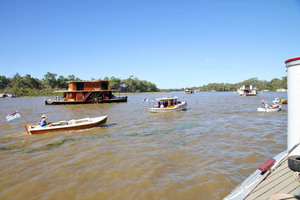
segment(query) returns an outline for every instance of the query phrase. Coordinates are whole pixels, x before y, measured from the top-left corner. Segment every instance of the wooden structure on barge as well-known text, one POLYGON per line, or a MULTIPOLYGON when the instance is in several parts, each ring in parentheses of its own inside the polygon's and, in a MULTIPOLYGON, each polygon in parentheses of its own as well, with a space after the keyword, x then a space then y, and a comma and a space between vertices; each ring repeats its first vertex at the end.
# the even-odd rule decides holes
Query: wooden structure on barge
POLYGON ((45 101, 46 106, 47 105, 72 104, 96 103, 100 103, 123 102, 127 102, 127 96, 123 97, 118 97, 112 94, 115 90, 109 90, 109 81, 105 80, 100 80, 102 81, 72 81, 66 82, 70 85, 69 86, 68 90, 64 90, 56 91, 55 92, 59 93, 63 93, 63 97, 56 97, 55 101, 50 99, 45 101))

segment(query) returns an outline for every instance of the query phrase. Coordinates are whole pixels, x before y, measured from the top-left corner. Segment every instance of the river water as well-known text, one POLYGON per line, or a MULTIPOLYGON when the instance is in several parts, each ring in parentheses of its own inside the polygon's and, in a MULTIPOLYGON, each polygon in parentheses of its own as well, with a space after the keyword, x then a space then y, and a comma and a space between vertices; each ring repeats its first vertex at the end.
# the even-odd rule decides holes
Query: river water
POLYGON ((0 112, 2 116, 0 120, 0 199, 65 199, 112 199, 174 200, 179 199, 222 199, 232 191, 236 186, 257 169, 259 165, 286 149, 287 117, 287 106, 283 104, 281 113, 260 113, 256 111, 261 105, 262 98, 270 102, 276 97, 286 98, 286 93, 265 93, 252 97, 241 97, 234 93, 202 92, 191 95, 186 95, 181 92, 173 93, 143 94, 128 95, 128 103, 73 105, 44 105, 44 97, 30 97, 7 99, 0 99, 0 112), (6 122, 4 117, 15 110, 19 111, 29 122, 36 123, 44 112, 49 117, 48 122, 75 119, 108 115, 108 122, 103 126, 85 130, 28 135, 24 130, 25 121, 21 118, 6 122), (188 110, 170 113, 150 113, 146 110, 149 106, 148 102, 142 103, 142 99, 147 98, 178 96, 180 100, 188 100, 188 110))

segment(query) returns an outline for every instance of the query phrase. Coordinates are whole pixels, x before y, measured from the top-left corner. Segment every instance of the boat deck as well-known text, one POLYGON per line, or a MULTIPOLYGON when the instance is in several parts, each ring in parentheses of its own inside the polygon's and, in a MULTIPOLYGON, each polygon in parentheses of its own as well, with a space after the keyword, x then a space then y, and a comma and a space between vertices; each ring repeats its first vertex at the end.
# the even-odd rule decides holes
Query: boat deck
POLYGON ((277 168, 264 180, 244 199, 248 200, 257 199, 263 200, 267 200, 272 199, 272 200, 279 199, 287 199, 291 200, 296 199, 300 199, 300 183, 294 176, 295 172, 289 169, 288 165, 288 161, 286 160, 277 168), (275 194, 287 194, 291 196, 284 195, 279 198, 275 198, 275 194), (274 198, 269 198, 273 196, 274 198))

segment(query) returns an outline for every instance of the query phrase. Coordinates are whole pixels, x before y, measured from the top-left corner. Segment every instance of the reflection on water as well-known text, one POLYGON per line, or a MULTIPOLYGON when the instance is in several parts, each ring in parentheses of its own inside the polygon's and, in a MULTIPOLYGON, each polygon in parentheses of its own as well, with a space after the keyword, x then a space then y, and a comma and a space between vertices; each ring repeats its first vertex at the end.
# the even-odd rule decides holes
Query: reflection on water
POLYGON ((286 93, 266 93, 253 97, 240 97, 232 93, 198 93, 191 95, 185 95, 181 93, 146 94, 129 95, 128 103, 45 106, 43 97, 7 99, 0 99, 2 116, 0 126, 0 168, 1 172, 0 189, 0 199, 152 199, 221 199, 225 196, 261 164, 286 148, 287 114, 287 105, 282 105, 282 111, 277 113, 260 113, 255 110, 261 106, 261 98, 270 102, 276 97, 286 98, 286 93), (19 111, 29 122, 36 123, 42 114, 46 113, 50 121, 66 120, 109 115, 107 123, 100 127, 85 130, 40 134, 42 135, 27 135, 24 128, 25 122, 21 118, 6 123, 5 116, 15 110, 19 111), (167 96, 178 96, 180 100, 188 100, 188 110, 170 113, 148 113, 148 103, 141 103, 144 98, 152 99, 167 96))

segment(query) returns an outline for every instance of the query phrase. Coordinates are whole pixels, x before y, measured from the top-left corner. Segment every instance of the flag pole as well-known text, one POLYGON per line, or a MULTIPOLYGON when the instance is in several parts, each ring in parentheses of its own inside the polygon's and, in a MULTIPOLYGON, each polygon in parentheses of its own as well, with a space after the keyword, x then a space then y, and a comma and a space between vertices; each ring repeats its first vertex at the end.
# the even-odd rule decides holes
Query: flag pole
POLYGON ((28 123, 26 124, 31 124, 22 116, 24 115, 22 115, 18 112, 23 119, 28 123))

